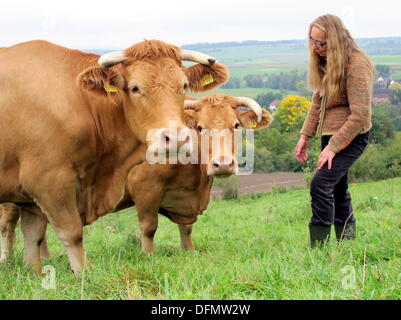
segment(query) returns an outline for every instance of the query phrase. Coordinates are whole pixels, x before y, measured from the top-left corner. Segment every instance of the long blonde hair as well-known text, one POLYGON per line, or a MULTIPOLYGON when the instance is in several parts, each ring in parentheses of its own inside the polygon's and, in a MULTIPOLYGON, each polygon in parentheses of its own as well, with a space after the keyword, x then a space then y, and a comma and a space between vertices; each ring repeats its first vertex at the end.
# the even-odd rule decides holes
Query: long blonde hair
POLYGON ((327 98, 336 99, 340 97, 341 93, 345 88, 346 82, 346 71, 352 54, 357 53, 365 60, 372 77, 374 73, 374 67, 368 56, 361 50, 344 25, 340 18, 331 14, 327 14, 319 17, 310 24, 308 38, 310 36, 312 28, 316 27, 326 34, 327 50, 327 63, 322 62, 322 58, 314 51, 311 43, 308 45, 310 57, 308 79, 309 85, 314 91, 318 91, 321 95, 327 98))

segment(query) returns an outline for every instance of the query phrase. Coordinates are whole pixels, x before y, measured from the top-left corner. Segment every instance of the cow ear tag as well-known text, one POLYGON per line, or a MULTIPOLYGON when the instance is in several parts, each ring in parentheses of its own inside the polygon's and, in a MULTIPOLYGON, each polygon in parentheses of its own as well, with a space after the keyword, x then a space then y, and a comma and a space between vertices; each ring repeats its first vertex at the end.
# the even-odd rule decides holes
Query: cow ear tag
POLYGON ((214 82, 214 79, 212 75, 210 74, 206 74, 202 77, 201 81, 201 85, 204 86, 206 86, 214 82))
POLYGON ((114 86, 109 84, 104 84, 104 88, 106 92, 110 93, 114 93, 118 92, 117 87, 114 86))
POLYGON ((255 129, 257 126, 257 122, 253 122, 252 127, 252 129, 255 129))

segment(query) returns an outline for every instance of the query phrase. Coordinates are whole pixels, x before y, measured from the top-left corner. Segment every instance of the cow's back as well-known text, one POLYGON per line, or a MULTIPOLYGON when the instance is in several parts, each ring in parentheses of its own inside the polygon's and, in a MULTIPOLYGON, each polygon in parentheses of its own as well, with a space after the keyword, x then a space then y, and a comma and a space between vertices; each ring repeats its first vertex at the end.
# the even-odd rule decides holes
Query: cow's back
POLYGON ((0 198, 5 189, 16 183, 24 166, 31 167, 26 170, 33 170, 36 164, 40 163, 41 167, 61 165, 67 158, 71 159, 81 151, 91 120, 88 112, 85 108, 82 94, 76 85, 76 77, 82 69, 96 63, 96 56, 65 48, 43 41, 32 41, 7 48, 0 53, 0 124, 0 179, 4 179, 0 188, 0 198))

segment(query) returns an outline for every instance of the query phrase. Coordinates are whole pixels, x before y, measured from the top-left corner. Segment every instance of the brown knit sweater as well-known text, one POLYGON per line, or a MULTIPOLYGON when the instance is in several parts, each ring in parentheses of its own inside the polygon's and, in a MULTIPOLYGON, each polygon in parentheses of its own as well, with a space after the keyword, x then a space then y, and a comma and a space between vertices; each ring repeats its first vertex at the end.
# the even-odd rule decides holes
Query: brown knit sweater
POLYGON ((336 99, 329 99, 324 107, 322 104, 322 100, 318 92, 313 95, 311 107, 308 113, 300 133, 304 134, 310 137, 316 135, 332 135, 329 142, 329 146, 331 150, 337 153, 347 147, 358 134, 368 132, 372 125, 371 121, 372 105, 373 80, 367 64, 358 53, 354 53, 351 57, 346 76, 346 87, 341 94, 340 98, 336 99))

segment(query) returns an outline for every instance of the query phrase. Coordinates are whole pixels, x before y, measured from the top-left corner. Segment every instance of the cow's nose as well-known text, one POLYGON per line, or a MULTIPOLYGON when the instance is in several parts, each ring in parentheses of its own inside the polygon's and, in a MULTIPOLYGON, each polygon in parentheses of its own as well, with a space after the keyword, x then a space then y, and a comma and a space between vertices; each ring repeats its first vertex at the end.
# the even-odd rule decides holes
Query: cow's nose
POLYGON ((169 145, 171 140, 171 135, 168 130, 164 130, 162 133, 161 137, 163 142, 167 145, 169 145))
POLYGON ((183 128, 178 130, 178 134, 174 131, 167 129, 163 129, 161 132, 161 141, 165 147, 168 152, 174 151, 175 154, 176 152, 183 153, 192 152, 193 148, 191 135, 191 131, 187 128, 183 128))
POLYGON ((221 160, 216 158, 211 160, 208 170, 208 174, 210 175, 217 176, 225 176, 235 174, 237 173, 238 166, 236 161, 233 157, 229 157, 223 160, 222 162, 221 160))

